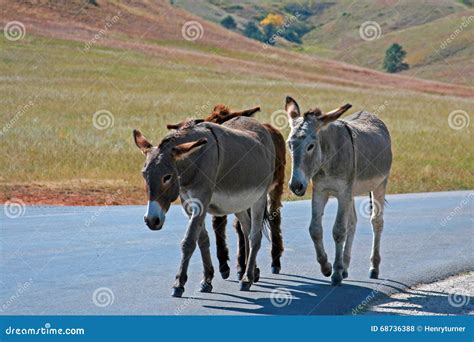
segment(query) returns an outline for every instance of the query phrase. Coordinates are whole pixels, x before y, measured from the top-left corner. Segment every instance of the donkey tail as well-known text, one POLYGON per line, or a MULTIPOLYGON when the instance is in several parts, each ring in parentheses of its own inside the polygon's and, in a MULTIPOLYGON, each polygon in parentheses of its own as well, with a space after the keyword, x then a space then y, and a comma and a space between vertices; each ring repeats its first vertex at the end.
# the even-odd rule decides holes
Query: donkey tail
POLYGON ((271 236, 272 236, 271 232, 271 228, 270 221, 271 220, 269 211, 267 206, 265 206, 265 208, 263 220, 263 234, 267 240, 271 243, 272 241, 271 236))

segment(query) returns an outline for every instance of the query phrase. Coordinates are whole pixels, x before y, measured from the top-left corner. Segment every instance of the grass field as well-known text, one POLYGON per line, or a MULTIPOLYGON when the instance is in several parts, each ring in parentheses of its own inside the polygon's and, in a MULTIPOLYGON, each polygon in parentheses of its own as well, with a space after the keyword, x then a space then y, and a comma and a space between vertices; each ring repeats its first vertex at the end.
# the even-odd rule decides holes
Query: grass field
MULTIPOLYGON (((38 36, 30 34, 16 45, 0 37, 0 59, 1 123, 0 175, 2 202, 14 196, 37 202, 31 192, 40 192, 45 202, 55 202, 46 195, 57 192, 59 196, 73 196, 82 191, 101 200, 118 188, 124 195, 117 203, 140 203, 144 201, 143 182, 140 174, 143 158, 132 141, 132 128, 139 128, 156 144, 166 132, 165 125, 190 117, 201 117, 207 114, 216 103, 224 103, 236 109, 260 105, 264 111, 257 116, 261 122, 272 122, 271 113, 283 109, 286 94, 295 97, 304 108, 319 106, 324 110, 329 110, 348 102, 353 103, 353 111, 363 109, 374 111, 387 123, 392 135, 394 155, 394 162, 389 189, 390 193, 474 189, 472 125, 459 130, 451 129, 448 123, 448 115, 455 110, 472 111, 474 99, 400 90, 342 86, 332 84, 280 79, 218 70, 211 64, 196 66, 191 59, 165 59, 123 49, 95 47, 84 53, 82 43, 38 36), (113 125, 103 130, 93 127, 93 114, 100 110, 107 110, 113 115, 113 125)), ((240 58, 251 60, 251 55, 241 54, 240 58)), ((230 53, 223 47, 219 54, 230 53)), ((289 128, 283 127, 283 132, 286 137, 289 128)), ((286 173, 290 175, 290 162, 286 173)))

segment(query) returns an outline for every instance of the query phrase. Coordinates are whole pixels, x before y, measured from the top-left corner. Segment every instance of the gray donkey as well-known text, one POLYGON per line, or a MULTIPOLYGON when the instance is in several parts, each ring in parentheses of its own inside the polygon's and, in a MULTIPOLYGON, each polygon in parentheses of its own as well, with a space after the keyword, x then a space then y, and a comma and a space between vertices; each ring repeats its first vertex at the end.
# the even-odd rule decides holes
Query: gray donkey
POLYGON ((240 222, 244 233, 247 260, 245 273, 241 282, 241 290, 248 290, 254 281, 256 265, 256 257, 261 244, 262 232, 267 204, 267 195, 272 186, 275 164, 275 149, 271 135, 265 127, 253 118, 237 117, 220 125, 209 122, 201 122, 189 121, 175 132, 167 135, 156 148, 138 131, 134 131, 135 143, 147 157, 143 171, 148 195, 148 206, 144 219, 148 227, 153 230, 161 229, 171 202, 179 197, 190 218, 189 224, 182 243, 182 257, 172 295, 176 297, 182 296, 187 278, 187 270, 191 256, 197 244, 199 246, 204 267, 204 278, 201 284, 201 292, 212 292, 212 281, 214 274, 209 247, 209 239, 204 223, 206 213, 216 216, 220 216, 234 213, 240 222))
POLYGON ((352 105, 348 104, 324 115, 319 109, 310 110, 302 115, 296 101, 288 96, 285 105, 291 128, 288 143, 292 160, 292 173, 289 185, 292 192, 299 196, 304 196, 310 179, 313 183, 312 206, 312 216, 309 231, 315 247, 318 261, 325 276, 332 276, 332 285, 340 285, 343 278, 347 278, 357 218, 354 203, 354 196, 369 193, 371 200, 371 223, 373 230, 373 240, 369 278, 378 278, 380 260, 380 241, 383 228, 383 212, 386 187, 392 161, 391 142, 387 127, 376 115, 363 111, 355 113, 344 120, 336 120, 352 105), (323 245, 322 215, 329 196, 336 196, 338 203, 337 217, 333 229, 333 236, 336 248, 334 264, 332 269, 323 245))

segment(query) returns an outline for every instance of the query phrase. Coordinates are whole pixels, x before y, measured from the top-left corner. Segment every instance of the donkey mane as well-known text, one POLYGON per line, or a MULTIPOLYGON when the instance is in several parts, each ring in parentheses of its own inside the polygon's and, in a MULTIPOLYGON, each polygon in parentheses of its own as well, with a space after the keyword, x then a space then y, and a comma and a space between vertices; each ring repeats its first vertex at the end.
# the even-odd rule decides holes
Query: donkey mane
POLYGON ((190 119, 186 119, 186 120, 180 123, 178 128, 173 132, 164 137, 163 139, 158 146, 158 148, 162 148, 169 143, 183 136, 190 130, 194 128, 195 128, 198 123, 202 122, 202 120, 190 119))
POLYGON ((321 110, 318 108, 313 108, 304 113, 304 116, 305 118, 310 115, 312 116, 319 117, 323 115, 321 110))

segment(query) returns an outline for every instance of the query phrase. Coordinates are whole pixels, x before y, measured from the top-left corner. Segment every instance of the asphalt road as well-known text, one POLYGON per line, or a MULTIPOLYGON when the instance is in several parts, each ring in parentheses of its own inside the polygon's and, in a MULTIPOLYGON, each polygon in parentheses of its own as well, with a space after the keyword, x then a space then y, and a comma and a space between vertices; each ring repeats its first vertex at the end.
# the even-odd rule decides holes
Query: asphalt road
MULTIPOLYGON (((409 286, 422 282, 427 282, 465 271, 474 269, 473 245, 474 191, 413 194, 388 196, 382 245, 381 280, 370 280, 368 276, 372 234, 369 220, 363 212, 365 198, 357 198, 358 220, 349 277, 340 288, 330 286, 329 279, 321 276, 308 230, 310 215, 310 201, 286 202, 283 209, 283 231, 286 249, 282 261, 282 275, 272 275, 270 271, 269 242, 264 240, 258 259, 262 273, 260 282, 254 285, 251 292, 240 292, 234 265, 229 280, 223 281, 216 269, 213 293, 203 294, 198 292, 202 271, 200 255, 197 249, 189 267, 189 278, 183 298, 171 298, 171 289, 180 259, 180 244, 187 221, 180 206, 172 206, 162 231, 151 231, 142 223, 145 206, 81 207, 27 206, 18 218, 7 217, 5 209, 1 211, 0 256, 0 314, 36 314, 43 315, 80 314, 222 315, 229 314, 349 314, 364 311, 374 297, 382 299, 409 286)), ((336 202, 331 198, 324 219, 326 251, 332 260, 334 252, 331 230, 335 218, 336 202)), ((229 223, 228 240, 232 258, 231 264, 235 265, 236 235, 229 223)), ((211 237, 214 265, 217 269, 213 233, 208 221, 207 227, 211 237)), ((434 292, 425 294, 446 301, 447 297, 434 292)), ((448 313, 457 313, 454 306, 448 313)))

